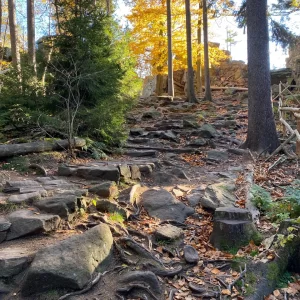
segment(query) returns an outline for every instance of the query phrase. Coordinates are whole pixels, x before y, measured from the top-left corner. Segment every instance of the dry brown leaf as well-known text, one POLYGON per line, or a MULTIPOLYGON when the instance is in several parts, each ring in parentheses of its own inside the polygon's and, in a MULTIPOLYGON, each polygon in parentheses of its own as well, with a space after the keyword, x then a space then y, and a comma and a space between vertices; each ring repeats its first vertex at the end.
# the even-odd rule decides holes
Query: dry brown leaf
POLYGON ((222 291, 222 295, 231 295, 231 293, 229 289, 223 289, 222 291))
POLYGON ((275 297, 279 297, 281 294, 279 290, 275 290, 274 289, 273 294, 275 297))

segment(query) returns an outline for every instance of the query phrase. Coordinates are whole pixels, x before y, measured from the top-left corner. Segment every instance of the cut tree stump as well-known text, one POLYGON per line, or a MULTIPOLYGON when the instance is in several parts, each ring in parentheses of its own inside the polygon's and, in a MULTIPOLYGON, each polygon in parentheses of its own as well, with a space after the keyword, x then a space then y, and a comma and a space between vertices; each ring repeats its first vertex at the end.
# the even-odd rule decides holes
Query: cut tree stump
MULTIPOLYGON (((10 157, 20 155, 25 155, 25 154, 41 152, 52 151, 67 150, 69 146, 69 144, 68 140, 58 140, 56 141, 38 141, 29 143, 15 144, 4 144, 0 145, 0 158, 10 157)), ((86 143, 85 139, 77 138, 75 138, 73 148, 79 148, 84 147, 86 143)))
POLYGON ((224 250, 237 249, 248 244, 249 242, 257 236, 257 231, 252 219, 251 213, 248 210, 230 207, 222 207, 216 209, 214 219, 214 225, 212 234, 210 240, 213 246, 220 250, 224 250))

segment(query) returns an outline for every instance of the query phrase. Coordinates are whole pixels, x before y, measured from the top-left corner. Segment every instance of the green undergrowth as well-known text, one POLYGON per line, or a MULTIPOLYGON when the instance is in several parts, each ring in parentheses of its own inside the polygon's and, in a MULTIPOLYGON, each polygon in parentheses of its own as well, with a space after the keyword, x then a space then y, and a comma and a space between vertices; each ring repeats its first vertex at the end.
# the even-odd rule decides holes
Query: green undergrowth
POLYGON ((9 170, 16 171, 21 173, 25 173, 29 171, 29 168, 30 162, 28 158, 23 156, 17 156, 15 157, 7 159, 5 162, 2 162, 1 167, 2 170, 9 170))
POLYGON ((296 180, 290 184, 292 185, 285 187, 281 187, 285 190, 283 198, 272 199, 271 195, 268 191, 261 187, 257 185, 252 185, 251 192, 253 196, 252 201, 255 206, 259 209, 261 213, 268 217, 271 222, 279 224, 282 221, 286 219, 294 219, 300 217, 300 180, 296 180))
POLYGON ((123 216, 119 213, 116 212, 109 214, 108 217, 109 220, 114 223, 118 223, 122 225, 122 226, 126 226, 124 225, 124 221, 125 221, 123 216))

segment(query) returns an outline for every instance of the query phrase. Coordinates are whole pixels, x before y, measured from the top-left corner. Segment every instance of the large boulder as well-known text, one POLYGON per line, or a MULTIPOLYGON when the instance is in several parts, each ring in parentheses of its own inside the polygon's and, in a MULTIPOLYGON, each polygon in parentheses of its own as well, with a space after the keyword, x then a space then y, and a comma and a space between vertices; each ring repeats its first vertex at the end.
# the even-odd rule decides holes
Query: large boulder
POLYGON ((101 197, 109 198, 113 198, 117 196, 118 194, 118 188, 115 182, 111 181, 106 181, 108 182, 103 182, 89 188, 89 192, 94 193, 101 197))
POLYGON ((194 213, 194 209, 191 208, 185 205, 181 202, 176 199, 172 194, 167 191, 163 189, 150 189, 145 192, 141 195, 140 204, 143 206, 150 216, 158 218, 162 220, 175 220, 179 222, 184 222, 186 218, 194 213))
POLYGON ((235 192, 233 190, 234 186, 231 184, 226 182, 223 182, 214 184, 208 186, 205 190, 204 196, 200 199, 199 203, 202 207, 215 210, 216 208, 221 207, 227 206, 232 207, 234 206, 236 200, 237 200, 233 192, 235 192))
POLYGON ((60 223, 60 217, 57 215, 44 214, 40 214, 30 210, 18 210, 8 215, 8 219, 11 225, 7 233, 6 239, 9 240, 15 239, 24 236, 33 234, 37 234, 45 232, 53 231, 53 230, 57 229, 60 223))
POLYGON ((23 295, 31 295, 35 293, 43 292, 48 290, 63 289, 68 289, 75 290, 82 289, 87 283, 96 269, 101 267, 110 261, 113 245, 113 238, 109 227, 105 224, 101 224, 80 235, 73 236, 68 239, 41 250, 37 253, 29 269, 22 288, 23 295))
POLYGON ((33 253, 21 246, 17 247, 8 247, 0 250, 0 278, 8 278, 14 276, 18 274, 28 267, 30 263, 33 259, 33 253))
POLYGON ((118 182, 120 179, 120 173, 118 168, 113 166, 101 166, 93 167, 95 166, 90 167, 88 166, 86 167, 79 167, 77 170, 77 175, 84 178, 89 179, 93 179, 100 178, 98 179, 113 181, 118 182))

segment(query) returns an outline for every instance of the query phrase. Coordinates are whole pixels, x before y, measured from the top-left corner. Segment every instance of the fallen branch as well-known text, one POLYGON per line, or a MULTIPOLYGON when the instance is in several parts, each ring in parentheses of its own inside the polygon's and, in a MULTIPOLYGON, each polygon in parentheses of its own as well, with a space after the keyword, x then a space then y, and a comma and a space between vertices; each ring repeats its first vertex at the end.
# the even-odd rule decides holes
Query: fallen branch
POLYGON ((287 157, 283 156, 280 156, 279 159, 278 159, 268 168, 268 172, 275 167, 287 160, 287 157))
POLYGON ((47 176, 47 172, 44 167, 41 166, 37 164, 30 164, 29 167, 31 169, 37 169, 43 176, 47 176))
POLYGON ((282 150, 296 135, 294 131, 291 136, 286 140, 275 150, 270 155, 265 161, 266 162, 271 159, 271 158, 282 150))
POLYGON ((94 285, 98 283, 101 278, 102 277, 108 272, 106 271, 103 273, 97 273, 96 277, 89 283, 88 283, 87 287, 79 291, 69 293, 59 298, 58 300, 63 300, 68 298, 72 296, 79 295, 83 294, 89 291, 94 285))
POLYGON ((244 277, 247 271, 247 266, 245 263, 245 269, 242 271, 241 272, 239 276, 231 283, 228 285, 228 289, 231 293, 232 291, 232 289, 235 284, 244 277))
MULTIPOLYGON (((4 144, 0 145, 0 158, 10 157, 12 156, 23 155, 31 153, 36 153, 50 151, 59 151, 64 150, 69 148, 69 144, 68 140, 58 140, 53 142, 47 141, 38 141, 29 143, 15 144, 4 144)), ((76 137, 72 146, 75 148, 80 148, 86 145, 86 143, 85 139, 77 138, 76 137)))

